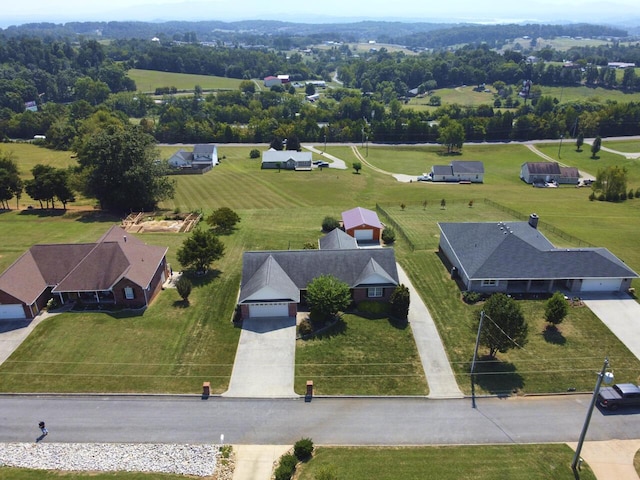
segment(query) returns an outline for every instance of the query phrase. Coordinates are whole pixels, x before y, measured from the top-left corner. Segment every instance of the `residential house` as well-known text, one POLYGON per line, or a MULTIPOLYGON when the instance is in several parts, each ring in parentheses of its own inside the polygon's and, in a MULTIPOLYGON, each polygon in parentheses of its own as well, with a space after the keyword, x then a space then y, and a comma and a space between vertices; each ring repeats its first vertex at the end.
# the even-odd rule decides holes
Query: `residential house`
POLYGON ((525 162, 521 167, 520 178, 528 184, 543 184, 547 183, 570 184, 577 184, 579 181, 579 172, 577 168, 571 167, 562 167, 556 162, 525 162))
POLYGON ((431 178, 433 182, 460 182, 483 183, 484 171, 484 166, 482 161, 453 161, 448 165, 434 165, 431 170, 431 178))
POLYGON ((349 235, 339 228, 336 228, 319 239, 319 249, 326 250, 351 249, 355 249, 359 248, 356 239, 349 235))
POLYGON ((556 248, 538 229, 538 215, 532 214, 527 222, 495 222, 439 223, 440 235, 439 249, 451 265, 451 276, 460 280, 466 290, 482 292, 535 293, 562 291, 573 293, 590 292, 615 292, 628 290, 637 274, 605 248, 556 248))
POLYGON ((216 166, 219 163, 218 154, 216 145, 208 144, 196 144, 191 152, 181 149, 176 152, 169 158, 168 163, 175 168, 192 168, 199 169, 216 166))
POLYGON ((312 168, 312 153, 307 151, 301 152, 290 150, 285 150, 279 151, 274 149, 270 149, 262 153, 261 169, 277 169, 279 168, 287 170, 303 170, 310 171, 312 168))
POLYGON ((310 282, 321 275, 332 275, 349 285, 354 303, 366 300, 388 301, 393 291, 399 283, 394 251, 389 248, 355 249, 343 248, 339 249, 268 251, 245 252, 243 256, 242 278, 238 304, 242 318, 296 316, 300 304, 304 302, 305 291, 310 282))
POLYGON ((379 242, 381 237, 383 226, 378 217, 376 212, 359 207, 343 212, 342 215, 343 228, 345 232, 359 242, 370 242, 372 241, 379 242))
POLYGON ((71 244, 48 244, 34 245, 9 267, 0 277, 0 319, 13 318, 33 318, 45 307, 49 299, 54 298, 61 304, 72 302, 82 302, 88 304, 102 304, 136 308, 145 307, 160 290, 169 273, 166 258, 167 248, 147 245, 135 237, 127 234, 121 227, 113 226, 97 243, 71 244))

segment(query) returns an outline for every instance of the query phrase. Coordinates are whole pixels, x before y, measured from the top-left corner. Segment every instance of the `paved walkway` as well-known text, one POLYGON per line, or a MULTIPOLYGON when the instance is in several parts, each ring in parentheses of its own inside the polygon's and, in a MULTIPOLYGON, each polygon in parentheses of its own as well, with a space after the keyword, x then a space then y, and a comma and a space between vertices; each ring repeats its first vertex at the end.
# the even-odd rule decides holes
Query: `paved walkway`
POLYGON ((293 447, 290 445, 234 445, 233 447, 236 457, 235 469, 233 476, 233 480, 269 480, 272 476, 274 464, 281 456, 293 447))
POLYGON ((429 398, 462 398, 463 394, 458 386, 436 326, 425 304, 411 283, 409 278, 400 265, 397 264, 398 274, 400 282, 410 290, 410 306, 408 318, 429 387, 429 398))
POLYGON ((231 377, 229 389, 222 395, 226 397, 271 398, 281 397, 285 398, 298 397, 294 391, 294 379, 296 335, 296 319, 290 317, 280 318, 250 318, 244 320, 231 377))
MULTIPOLYGON (((635 454, 640 448, 640 440, 637 439, 633 440, 619 440, 603 441, 585 442, 580 455, 592 470, 598 480, 635 480, 639 479, 633 463, 635 454)), ((578 443, 569 443, 568 445, 575 450, 578 443)))

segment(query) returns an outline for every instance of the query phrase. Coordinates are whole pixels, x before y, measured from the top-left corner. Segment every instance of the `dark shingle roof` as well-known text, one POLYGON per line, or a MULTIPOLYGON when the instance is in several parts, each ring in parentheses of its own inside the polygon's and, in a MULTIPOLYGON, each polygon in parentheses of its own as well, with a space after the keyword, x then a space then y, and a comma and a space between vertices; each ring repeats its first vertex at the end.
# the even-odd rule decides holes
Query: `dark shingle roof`
POLYGON ((336 228, 323 237, 319 239, 319 246, 322 250, 345 249, 358 249, 358 244, 354 237, 350 236, 340 229, 336 228))
POLYGON ((454 174, 460 173, 461 174, 477 174, 484 173, 484 169, 483 162, 479 161, 451 161, 451 167, 454 174))
POLYGON ((452 175, 453 173, 452 167, 449 165, 435 165, 432 167, 432 171, 434 175, 452 175))
POLYGON ((530 174, 551 175, 560 175, 561 173, 559 165, 557 162, 527 162, 526 164, 530 174))
MULTIPOLYGON (((296 250, 244 252, 243 259, 242 282, 240 296, 240 303, 251 299, 251 295, 263 288, 273 284, 275 277, 271 278, 265 272, 265 262, 270 258, 278 265, 298 290, 306 289, 307 285, 315 278, 324 275, 332 275, 346 283, 351 287, 362 286, 359 282, 377 276, 376 285, 385 286, 397 285, 399 283, 394 251, 391 249, 373 248, 371 249, 332 250, 296 250)), ((271 263, 271 273, 275 272, 271 263)))
POLYGON ((634 278, 639 276, 605 248, 560 249, 553 246, 540 231, 532 227, 526 222, 498 222, 496 223, 439 223, 441 233, 450 244, 467 276, 471 279, 561 279, 584 278, 634 278))

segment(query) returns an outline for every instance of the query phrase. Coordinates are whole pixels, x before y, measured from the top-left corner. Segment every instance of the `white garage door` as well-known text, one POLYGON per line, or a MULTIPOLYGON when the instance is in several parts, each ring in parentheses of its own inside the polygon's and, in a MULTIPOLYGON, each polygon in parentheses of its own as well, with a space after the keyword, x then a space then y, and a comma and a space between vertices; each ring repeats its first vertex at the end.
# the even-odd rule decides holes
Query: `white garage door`
POLYGON ((620 290, 621 283, 621 279, 588 279, 583 281, 581 291, 586 292, 611 292, 620 290))
POLYGON ((369 240, 373 240, 373 230, 369 229, 366 229, 362 230, 356 230, 354 231, 356 240, 360 240, 364 241, 369 240))
POLYGON ((288 303, 270 303, 268 304, 251 304, 249 308, 250 312, 250 317, 254 318, 259 317, 288 317, 288 303))
POLYGON ((26 318, 23 308, 21 304, 3 304, 5 305, 0 304, 0 319, 22 319, 26 318))

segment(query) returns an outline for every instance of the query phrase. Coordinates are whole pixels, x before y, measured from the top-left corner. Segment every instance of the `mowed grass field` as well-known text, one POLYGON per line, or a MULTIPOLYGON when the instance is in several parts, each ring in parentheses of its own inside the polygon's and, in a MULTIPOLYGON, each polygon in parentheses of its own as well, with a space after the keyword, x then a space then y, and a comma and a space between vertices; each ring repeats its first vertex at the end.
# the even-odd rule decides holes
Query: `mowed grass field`
POLYGON ((187 74, 137 69, 130 69, 127 73, 130 78, 135 81, 137 89, 145 93, 154 93, 156 88, 167 87, 175 87, 179 90, 185 90, 192 91, 197 84, 204 90, 221 90, 238 89, 242 80, 216 76, 187 74))
MULTIPOLYGON (((295 477, 301 480, 311 480, 319 478, 336 478, 354 480, 394 480, 398 479, 479 480, 509 479, 514 480, 537 480, 541 479, 570 480, 575 478, 570 467, 570 459, 574 452, 566 445, 562 444, 538 445, 455 446, 370 448, 366 447, 319 447, 314 452, 313 458, 299 467, 295 477), (326 472, 334 473, 332 477, 321 477, 326 472)), ((582 480, 596 480, 588 466, 584 465, 579 475, 582 480)))
MULTIPOLYGON (((605 104, 609 101, 615 101, 623 103, 640 101, 640 93, 625 93, 621 91, 601 88, 593 88, 585 86, 569 87, 559 87, 541 86, 542 95, 558 99, 559 103, 590 102, 601 104, 605 104)), ((466 106, 493 105, 495 99, 494 95, 495 91, 491 85, 486 85, 490 92, 477 92, 473 90, 476 85, 466 85, 461 87, 436 89, 433 94, 441 97, 442 105, 455 104, 466 106)), ((405 108, 415 108, 420 110, 437 108, 429 105, 429 97, 425 96, 421 98, 413 97, 405 108)))
MULTIPOLYGON (((382 169, 402 173, 423 173, 436 163, 448 163, 451 159, 484 160, 487 174, 483 185, 440 185, 420 182, 404 183, 364 166, 362 171, 325 169, 308 172, 261 170, 259 160, 249 160, 250 147, 218 147, 222 163, 203 176, 177 176, 177 197, 161 206, 168 211, 200 209, 206 214, 223 205, 235 209, 242 219, 235 234, 223 237, 227 253, 214 266, 213 273, 198 282, 186 309, 173 290, 164 291, 144 315, 123 318, 106 314, 65 314, 43 323, 0 370, 0 391, 79 391, 198 392, 202 381, 211 381, 214 392, 226 391, 240 331, 230 323, 240 282, 241 254, 246 250, 299 248, 319 238, 322 219, 356 206, 374 208, 378 202, 419 248, 412 250, 400 237, 395 248, 397 257, 433 314, 462 389, 468 390, 468 371, 474 340, 471 317, 476 308, 463 304, 459 288, 451 281, 446 267, 437 255, 438 221, 511 220, 509 215, 483 202, 485 197, 525 215, 536 211, 543 221, 593 244, 609 247, 637 271, 640 265, 632 239, 638 236, 640 199, 617 204, 589 202, 587 188, 533 189, 518 178, 522 162, 539 158, 523 145, 465 145, 461 156, 444 157, 438 147, 369 147, 367 161, 382 169), (623 239, 610 221, 612 215, 625 229, 623 239), (446 199, 446 209, 440 209, 441 199, 446 199)), ((587 308, 574 308, 560 328, 561 337, 544 337, 543 300, 521 301, 530 324, 529 343, 522 349, 499 355, 499 364, 484 364, 478 392, 548 392, 592 389, 593 372, 608 354, 618 378, 635 382, 640 364, 587 308)), ((336 393, 423 394, 428 391, 408 329, 398 329, 384 319, 374 321, 348 316, 344 332, 297 346, 296 387, 300 394, 308 377, 318 377, 318 391, 336 393), (370 383, 367 376, 380 377, 370 383)), ((54 217, 27 216, 13 211, 0 215, 0 245, 12 245, 2 249, 2 264, 7 266, 29 245, 44 241, 93 241, 118 219, 75 213, 54 217)), ((186 236, 182 234, 141 234, 145 242, 169 247, 169 262, 178 270, 175 252, 186 236)), ((351 164, 356 159, 349 146, 328 147, 327 151, 351 164)), ((638 175, 636 165, 631 163, 632 177, 638 175)), ((176 148, 166 147, 163 154, 170 155, 176 148)))

